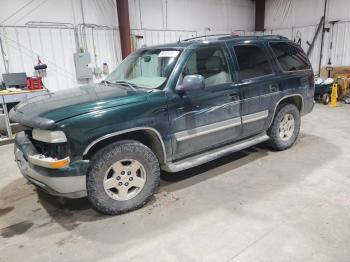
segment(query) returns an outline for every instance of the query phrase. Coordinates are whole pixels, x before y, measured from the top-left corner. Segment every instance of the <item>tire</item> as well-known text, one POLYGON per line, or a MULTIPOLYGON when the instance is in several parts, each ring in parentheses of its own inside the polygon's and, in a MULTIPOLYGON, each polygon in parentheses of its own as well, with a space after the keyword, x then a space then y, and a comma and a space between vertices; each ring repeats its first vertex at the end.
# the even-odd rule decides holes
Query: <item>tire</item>
POLYGON ((96 153, 91 160, 91 168, 87 176, 87 197, 93 208, 97 211, 104 214, 111 215, 121 214, 141 207, 146 204, 157 188, 160 180, 160 171, 158 159, 152 151, 144 145, 136 141, 130 140, 124 140, 107 146, 96 153))
POLYGON ((328 105, 330 101, 330 95, 328 93, 324 93, 322 97, 322 102, 324 105, 328 105))
POLYGON ((293 104, 283 104, 278 106, 275 116, 271 125, 267 133, 270 137, 269 146, 274 150, 280 151, 285 150, 291 147, 295 142, 299 134, 301 121, 300 113, 297 107, 293 104), (294 128, 289 128, 292 122, 294 122, 294 128))

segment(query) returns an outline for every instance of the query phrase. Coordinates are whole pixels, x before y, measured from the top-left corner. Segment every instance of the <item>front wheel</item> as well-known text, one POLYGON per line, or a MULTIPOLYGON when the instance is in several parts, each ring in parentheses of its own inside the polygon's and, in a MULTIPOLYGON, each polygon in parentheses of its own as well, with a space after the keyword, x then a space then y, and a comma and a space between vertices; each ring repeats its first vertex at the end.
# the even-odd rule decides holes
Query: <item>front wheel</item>
POLYGON ((144 145, 136 141, 122 141, 109 145, 98 152, 91 160, 91 169, 87 176, 87 192, 88 198, 94 209, 104 214, 112 215, 124 213, 138 208, 144 205, 154 193, 159 184, 160 176, 160 170, 158 160, 152 151, 144 145))
POLYGON ((295 142, 299 134, 301 121, 300 117, 300 113, 298 109, 295 105, 291 104, 283 104, 278 106, 276 114, 270 127, 268 131, 268 135, 270 136, 270 140, 269 145, 275 150, 279 150, 279 151, 287 149, 291 147, 295 142))

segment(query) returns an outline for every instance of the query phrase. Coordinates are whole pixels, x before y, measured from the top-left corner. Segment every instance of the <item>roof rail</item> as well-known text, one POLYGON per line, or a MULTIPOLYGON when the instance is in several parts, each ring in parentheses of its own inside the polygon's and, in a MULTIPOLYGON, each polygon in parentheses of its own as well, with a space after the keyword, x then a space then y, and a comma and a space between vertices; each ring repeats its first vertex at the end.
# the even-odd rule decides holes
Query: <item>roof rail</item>
POLYGON ((283 39, 287 39, 289 38, 279 35, 261 35, 263 36, 259 36, 257 37, 264 38, 272 38, 283 39))
POLYGON ((194 37, 182 40, 180 41, 187 41, 204 38, 211 37, 220 37, 219 40, 225 40, 231 37, 234 38, 240 38, 238 37, 247 38, 263 39, 268 38, 283 39, 287 39, 289 38, 279 35, 267 35, 253 36, 255 35, 247 36, 242 36, 230 34, 214 34, 210 35, 207 35, 194 37))
POLYGON ((188 41, 196 39, 204 38, 208 37, 223 36, 235 36, 231 34, 212 34, 210 35, 206 35, 193 37, 182 40, 180 41, 188 41))
MULTIPOLYGON (((236 37, 240 38, 239 37, 245 38, 262 39, 266 39, 264 38, 271 39, 271 38, 278 39, 287 39, 289 38, 279 35, 249 35, 245 36, 233 36, 231 37, 236 37)), ((224 36, 223 38, 219 38, 220 40, 224 40, 225 38, 224 36)))

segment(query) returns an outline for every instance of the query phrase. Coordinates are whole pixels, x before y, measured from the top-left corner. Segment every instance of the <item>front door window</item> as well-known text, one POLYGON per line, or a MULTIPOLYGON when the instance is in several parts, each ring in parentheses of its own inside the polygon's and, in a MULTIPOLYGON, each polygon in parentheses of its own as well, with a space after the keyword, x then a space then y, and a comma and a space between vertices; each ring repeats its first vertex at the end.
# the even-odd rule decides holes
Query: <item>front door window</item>
POLYGON ((189 75, 198 74, 204 76, 205 86, 208 87, 224 84, 233 82, 229 71, 228 64, 222 49, 217 47, 209 47, 200 49, 193 53, 184 69, 183 74, 184 76, 189 75))

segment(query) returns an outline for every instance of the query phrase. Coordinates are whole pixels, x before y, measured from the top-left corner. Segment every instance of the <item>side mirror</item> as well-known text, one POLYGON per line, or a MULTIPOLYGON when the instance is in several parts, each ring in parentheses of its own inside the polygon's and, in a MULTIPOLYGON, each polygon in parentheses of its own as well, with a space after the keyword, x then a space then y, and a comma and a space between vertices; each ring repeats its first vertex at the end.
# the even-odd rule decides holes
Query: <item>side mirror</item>
POLYGON ((201 75, 189 75, 185 76, 181 85, 176 86, 176 91, 181 94, 186 92, 189 91, 203 90, 205 88, 204 77, 201 75))

